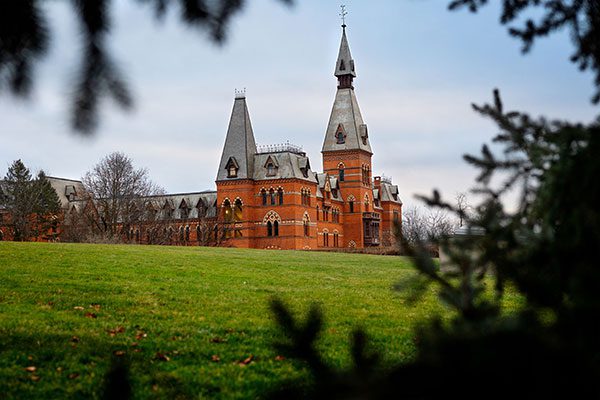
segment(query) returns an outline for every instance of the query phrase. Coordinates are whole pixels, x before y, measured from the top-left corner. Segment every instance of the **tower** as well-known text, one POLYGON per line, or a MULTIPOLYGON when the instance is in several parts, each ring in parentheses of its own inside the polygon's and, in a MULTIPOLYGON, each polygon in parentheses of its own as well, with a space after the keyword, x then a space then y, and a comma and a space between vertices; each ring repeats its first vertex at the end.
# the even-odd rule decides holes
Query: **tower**
MULTIPOLYGON (((367 126, 363 120, 353 86, 353 80, 357 76, 354 62, 352 58, 346 34, 346 24, 343 22, 341 42, 334 72, 338 82, 337 89, 326 132, 322 150, 324 172, 331 176, 337 177, 341 194, 345 203, 343 224, 344 226, 345 246, 351 246, 361 247, 379 244, 380 230, 379 226, 380 214, 373 211, 373 189, 371 175, 372 166, 371 161, 372 155, 367 126)), ((346 12, 342 10, 342 18, 346 12)))

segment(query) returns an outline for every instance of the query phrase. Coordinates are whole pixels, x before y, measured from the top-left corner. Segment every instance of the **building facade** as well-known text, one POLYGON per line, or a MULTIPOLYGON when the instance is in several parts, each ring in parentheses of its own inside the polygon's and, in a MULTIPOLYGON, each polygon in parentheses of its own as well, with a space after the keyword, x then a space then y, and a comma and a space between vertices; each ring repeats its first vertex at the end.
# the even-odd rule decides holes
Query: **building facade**
POLYGON ((244 93, 236 93, 234 104, 217 175, 217 205, 228 244, 237 247, 291 249, 305 249, 379 246, 391 241, 394 221, 401 221, 402 203, 396 186, 389 179, 372 176, 372 152, 367 125, 363 121, 353 84, 356 73, 347 38, 344 24, 334 75, 337 79, 337 89, 322 147, 322 173, 313 172, 308 157, 296 147, 287 145, 257 148, 244 93))
MULTIPOLYGON (((174 194, 148 197, 134 207, 142 209, 136 224, 123 223, 122 230, 123 237, 130 242, 193 245, 213 244, 244 248, 277 249, 307 249, 360 248, 392 244, 394 221, 401 221, 402 205, 397 186, 388 178, 372 175, 372 151, 368 129, 362 117, 354 88, 354 79, 357 75, 346 35, 346 26, 342 24, 342 36, 334 73, 337 80, 337 88, 322 147, 322 172, 314 172, 308 157, 300 148, 289 144, 257 147, 251 122, 245 92, 236 92, 235 98, 216 178, 216 191, 174 194)), ((81 182, 49 177, 63 204, 65 225, 74 224, 87 209, 93 208, 93 202, 86 198, 81 182)), ((92 214, 101 216, 103 210, 97 209, 92 214)))

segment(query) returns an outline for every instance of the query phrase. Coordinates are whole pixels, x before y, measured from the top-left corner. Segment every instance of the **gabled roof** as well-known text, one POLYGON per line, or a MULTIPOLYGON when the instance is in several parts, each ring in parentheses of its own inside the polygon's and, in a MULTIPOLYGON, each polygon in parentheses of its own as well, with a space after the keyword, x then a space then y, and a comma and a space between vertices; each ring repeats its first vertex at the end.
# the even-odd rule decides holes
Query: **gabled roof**
POLYGON ((217 181, 227 180, 244 179, 252 178, 254 166, 254 155, 257 151, 255 140, 251 124, 245 96, 243 93, 238 93, 235 98, 231 116, 217 175, 217 181), (238 168, 237 175, 229 178, 227 168, 232 156, 238 168))

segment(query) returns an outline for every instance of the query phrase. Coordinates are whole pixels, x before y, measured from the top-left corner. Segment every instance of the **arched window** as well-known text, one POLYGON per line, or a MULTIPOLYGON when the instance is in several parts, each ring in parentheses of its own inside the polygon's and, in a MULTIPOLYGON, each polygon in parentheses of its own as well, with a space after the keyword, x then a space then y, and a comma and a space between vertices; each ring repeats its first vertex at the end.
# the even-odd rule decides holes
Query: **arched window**
POLYGON ((267 205, 267 193, 265 189, 261 189, 262 204, 263 206, 267 205))
POLYGON ((241 221, 242 219, 242 203, 241 199, 237 198, 235 201, 234 206, 234 213, 233 217, 234 221, 241 221))
POLYGON ((303 226, 304 236, 307 236, 308 238, 310 231, 309 232, 310 227, 309 225, 310 223, 310 219, 308 213, 305 212, 304 216, 303 217, 303 226))
POLYGON ((317 204, 316 209, 317 221, 319 221, 319 207, 317 204))
POLYGON ((343 163, 340 163, 338 166, 338 175, 339 181, 344 181, 345 177, 345 167, 343 163))
POLYGON ((269 222, 268 220, 267 225, 267 236, 271 237, 272 235, 273 237, 273 226, 270 220, 269 222))
POLYGON ((231 222, 233 218, 233 214, 231 204, 228 198, 223 203, 223 218, 225 222, 231 222))
POLYGON ((330 246, 329 245, 329 235, 328 231, 324 231, 323 234, 323 245, 326 247, 330 246))
POLYGON ((335 247, 339 247, 339 236, 338 232, 334 231, 333 236, 333 246, 335 247))
POLYGON ((276 204, 275 193, 274 189, 272 187, 269 191, 271 205, 275 205, 276 204))
POLYGON ((185 241, 189 241, 190 239, 190 229, 189 225, 185 227, 185 241))
POLYGON ((310 197, 311 197, 311 193, 310 189, 307 189, 306 192, 306 205, 309 206, 310 206, 311 202, 310 197))
POLYGON ((199 243, 201 241, 202 237, 202 235, 200 225, 197 225, 196 228, 196 239, 199 243))
POLYGON ((279 205, 282 205, 283 203, 284 196, 284 192, 282 188, 279 188, 278 191, 278 197, 279 205))
POLYGON ((274 221, 273 225, 274 231, 274 236, 279 236, 279 225, 278 221, 274 221))

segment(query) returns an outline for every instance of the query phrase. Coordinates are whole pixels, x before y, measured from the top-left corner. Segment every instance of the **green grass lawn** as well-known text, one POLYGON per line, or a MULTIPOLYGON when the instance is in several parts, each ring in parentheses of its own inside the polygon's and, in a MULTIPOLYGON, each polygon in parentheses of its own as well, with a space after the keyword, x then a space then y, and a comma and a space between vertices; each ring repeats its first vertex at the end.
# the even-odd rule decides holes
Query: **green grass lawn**
POLYGON ((324 311, 326 326, 319 344, 329 362, 340 367, 349 363, 348 341, 352 328, 365 327, 375 348, 384 349, 387 362, 408 361, 414 354, 412 327, 430 316, 446 312, 432 292, 417 304, 408 304, 409 293, 393 292, 392 284, 414 273, 408 259, 398 257, 312 252, 246 250, 220 248, 24 243, 0 242, 0 398, 87 398, 99 396, 103 377, 116 353, 130 361, 135 398, 257 398, 282 380, 307 374, 300 362, 279 358, 271 344, 279 337, 268 307, 270 298, 280 297, 298 313, 304 313, 312 302, 318 302, 324 311), (251 355, 254 360, 246 366, 238 363, 251 355), (35 372, 26 371, 33 365, 35 372))

